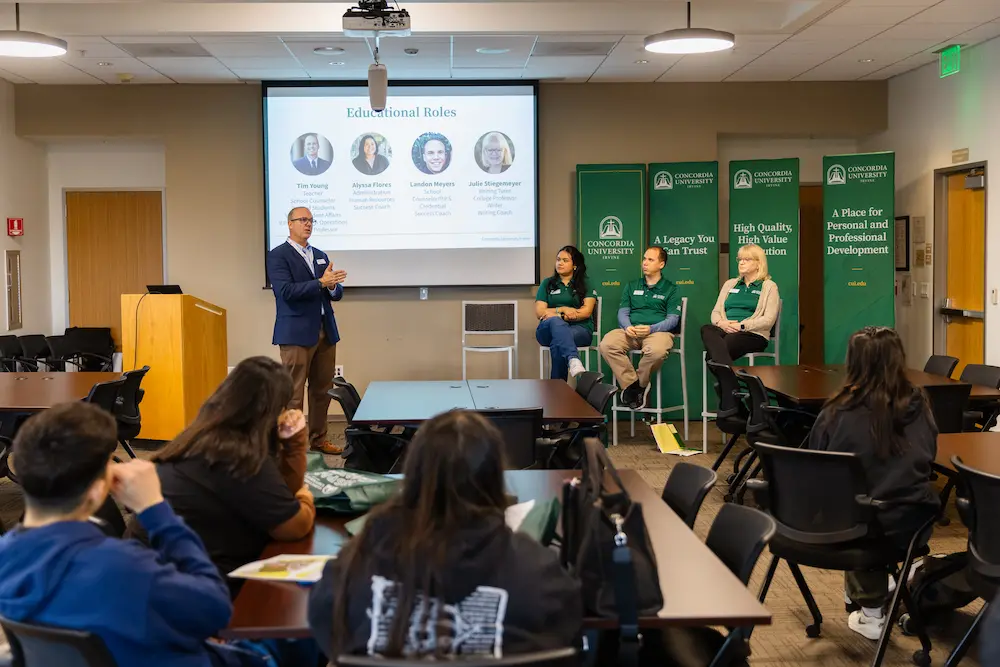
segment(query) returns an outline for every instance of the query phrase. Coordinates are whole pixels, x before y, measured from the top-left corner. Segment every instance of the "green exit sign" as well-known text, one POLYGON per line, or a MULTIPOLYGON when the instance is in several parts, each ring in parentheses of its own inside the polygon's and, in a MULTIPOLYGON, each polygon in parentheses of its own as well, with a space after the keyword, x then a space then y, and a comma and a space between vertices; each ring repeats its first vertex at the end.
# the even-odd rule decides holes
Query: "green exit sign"
POLYGON ((956 74, 960 71, 960 45, 955 44, 944 49, 940 53, 940 78, 944 78, 956 74))

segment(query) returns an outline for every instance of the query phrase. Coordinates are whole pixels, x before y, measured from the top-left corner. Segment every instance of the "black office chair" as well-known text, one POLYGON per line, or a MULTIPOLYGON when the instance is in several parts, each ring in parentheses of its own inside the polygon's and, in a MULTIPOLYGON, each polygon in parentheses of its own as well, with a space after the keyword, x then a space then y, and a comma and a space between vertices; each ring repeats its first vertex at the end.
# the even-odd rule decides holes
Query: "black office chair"
POLYGON ((1000 589, 1000 514, 995 509, 1000 506, 1000 477, 974 469, 962 463, 958 457, 952 457, 952 464, 959 473, 960 483, 968 497, 959 497, 956 501, 961 518, 969 529, 968 552, 968 581, 974 592, 984 600, 984 604, 966 633, 948 657, 944 667, 953 667, 960 662, 979 633, 980 624, 987 614, 1000 589))
POLYGON ((0 617, 0 625, 9 641, 15 665, 19 667, 118 667, 103 641, 96 635, 83 631, 54 628, 16 622, 0 617))
POLYGON ((141 383, 150 369, 148 365, 141 368, 126 372, 123 376, 123 381, 116 402, 115 416, 118 426, 118 439, 120 444, 130 457, 135 459, 136 455, 131 445, 131 441, 137 437, 141 430, 141 419, 140 404, 144 396, 144 391, 141 387, 141 383))
POLYGON ((92 403, 105 410, 114 416, 118 409, 118 401, 120 393, 125 384, 125 378, 118 379, 94 384, 84 402, 92 403))
POLYGON ((872 667, 880 667, 901 599, 910 613, 910 626, 920 639, 922 649, 913 655, 914 662, 922 667, 930 665, 931 644, 907 583, 914 558, 929 553, 926 545, 936 517, 931 517, 913 536, 905 552, 884 537, 875 512, 898 504, 869 497, 866 475, 859 457, 853 453, 818 451, 756 443, 754 447, 763 465, 764 480, 750 479, 746 484, 757 500, 777 522, 777 531, 769 546, 772 558, 759 598, 763 604, 780 560, 786 561, 813 618, 813 624, 806 628, 807 637, 819 637, 822 617, 799 566, 844 571, 885 569, 897 582, 872 667))
MULTIPOLYGON (((517 655, 509 655, 499 659, 489 658, 465 658, 449 661, 449 664, 458 665, 462 667, 574 667, 580 663, 577 651, 572 648, 565 648, 517 655)), ((339 667, 427 667, 429 661, 423 658, 401 659, 347 655, 340 655, 336 661, 339 667)))
POLYGON ((924 372, 950 378, 959 361, 958 358, 946 355, 931 355, 928 359, 924 367, 924 372))
POLYGON ((355 411, 361 402, 361 397, 354 385, 349 382, 342 376, 333 378, 333 383, 334 387, 339 387, 345 389, 353 402, 355 411))
MULTIPOLYGON (((776 522, 768 515, 758 510, 729 503, 722 506, 712 524, 705 543, 712 551, 744 585, 749 585, 751 575, 762 551, 776 533, 776 522)), ((728 628, 728 634, 724 635, 716 629, 705 627, 680 628, 672 627, 662 631, 661 640, 668 659, 659 662, 676 667, 698 667, 730 665, 749 654, 742 642, 749 641, 749 632, 743 628, 728 628)))
MULTIPOLYGON (((722 432, 730 436, 723 449, 712 465, 712 470, 717 471, 741 435, 746 435, 749 413, 744 403, 745 392, 740 391, 739 382, 732 367, 709 360, 707 364, 708 369, 715 379, 714 385, 719 400, 716 412, 716 427, 722 432)), ((733 475, 738 471, 735 465, 733 475)))
POLYGON ((706 496, 716 483, 717 475, 713 470, 686 462, 679 462, 674 467, 667 478, 661 497, 664 502, 683 520, 689 528, 693 528, 696 517, 706 496))
POLYGON ((340 406, 348 423, 345 433, 346 446, 342 455, 347 468, 384 474, 399 471, 410 437, 375 430, 367 426, 356 426, 353 422, 358 405, 348 387, 341 384, 336 384, 328 393, 340 406))
POLYGON ((959 433, 963 431, 964 423, 964 416, 967 411, 972 385, 964 383, 956 383, 945 385, 930 385, 923 387, 927 395, 935 422, 940 433, 959 433))
MULTIPOLYGON (((574 469, 580 467, 584 453, 583 440, 591 436, 607 443, 607 423, 603 422, 599 424, 577 425, 555 432, 546 431, 545 436, 536 442, 536 450, 544 463, 544 467, 550 469, 574 469)), ((587 397, 588 404, 601 414, 605 414, 616 392, 615 385, 596 382, 591 388, 587 397)))
POLYGON ((504 441, 505 461, 508 469, 525 469, 534 467, 536 460, 536 441, 542 437, 542 426, 543 408, 521 409, 485 409, 476 411, 491 421, 500 431, 504 441))
MULTIPOLYGON (((972 401, 973 404, 964 416, 964 431, 988 431, 995 425, 1000 406, 994 399, 984 401, 972 401)), ((961 381, 976 385, 1000 389, 1000 367, 983 364, 967 364, 960 376, 961 381)))
POLYGON ((52 353, 45 336, 40 334, 30 334, 17 337, 23 351, 19 360, 23 370, 31 372, 49 372, 63 370, 57 363, 51 359, 52 353))
POLYGON ((18 372, 19 368, 18 364, 23 352, 21 345, 16 335, 5 335, 0 337, 0 372, 18 372))
POLYGON ((111 372, 113 368, 113 359, 115 351, 115 344, 110 327, 71 327, 66 329, 64 337, 73 363, 80 371, 99 372, 111 372))
POLYGON ((591 390, 595 384, 603 380, 603 374, 598 372, 586 371, 577 376, 576 392, 585 399, 587 399, 591 390))

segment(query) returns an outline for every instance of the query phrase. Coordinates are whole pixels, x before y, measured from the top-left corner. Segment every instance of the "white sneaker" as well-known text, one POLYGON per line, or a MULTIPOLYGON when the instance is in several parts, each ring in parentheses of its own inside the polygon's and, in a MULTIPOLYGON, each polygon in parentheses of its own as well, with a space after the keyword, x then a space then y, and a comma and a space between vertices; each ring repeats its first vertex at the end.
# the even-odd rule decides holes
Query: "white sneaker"
POLYGON ((885 616, 880 608, 877 610, 867 610, 873 614, 877 612, 878 616, 866 614, 866 610, 860 610, 852 612, 849 616, 848 621, 848 625, 851 630, 859 634, 872 641, 877 641, 881 636, 886 620, 885 616))
POLYGON ((584 364, 577 358, 570 358, 568 365, 569 375, 574 378, 578 376, 586 371, 584 364))

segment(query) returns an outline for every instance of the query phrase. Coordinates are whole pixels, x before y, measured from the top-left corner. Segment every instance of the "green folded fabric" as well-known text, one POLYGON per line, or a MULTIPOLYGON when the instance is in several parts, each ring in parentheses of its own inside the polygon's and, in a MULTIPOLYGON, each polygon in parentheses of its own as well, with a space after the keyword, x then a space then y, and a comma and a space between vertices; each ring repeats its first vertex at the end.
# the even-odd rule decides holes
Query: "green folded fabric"
POLYGON ((313 495, 316 508, 340 513, 351 514, 362 513, 387 500, 395 493, 400 483, 399 479, 367 472, 328 467, 321 453, 311 452, 307 456, 307 470, 305 476, 305 484, 313 495))

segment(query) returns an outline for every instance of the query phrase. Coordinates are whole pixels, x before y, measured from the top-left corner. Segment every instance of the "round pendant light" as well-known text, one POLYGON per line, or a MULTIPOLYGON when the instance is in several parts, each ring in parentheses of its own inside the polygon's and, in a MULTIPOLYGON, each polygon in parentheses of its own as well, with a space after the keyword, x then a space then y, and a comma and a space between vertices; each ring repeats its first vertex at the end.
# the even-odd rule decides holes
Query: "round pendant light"
POLYGON ((39 33, 20 30, 19 3, 15 3, 16 30, 0 30, 0 56, 38 58, 61 56, 67 52, 67 42, 63 40, 39 33))
POLYGON ((733 48, 735 44, 735 38, 732 33, 710 29, 696 28, 691 28, 691 3, 687 2, 687 27, 663 32, 646 37, 644 41, 645 50, 656 53, 684 55, 717 52, 733 48))

